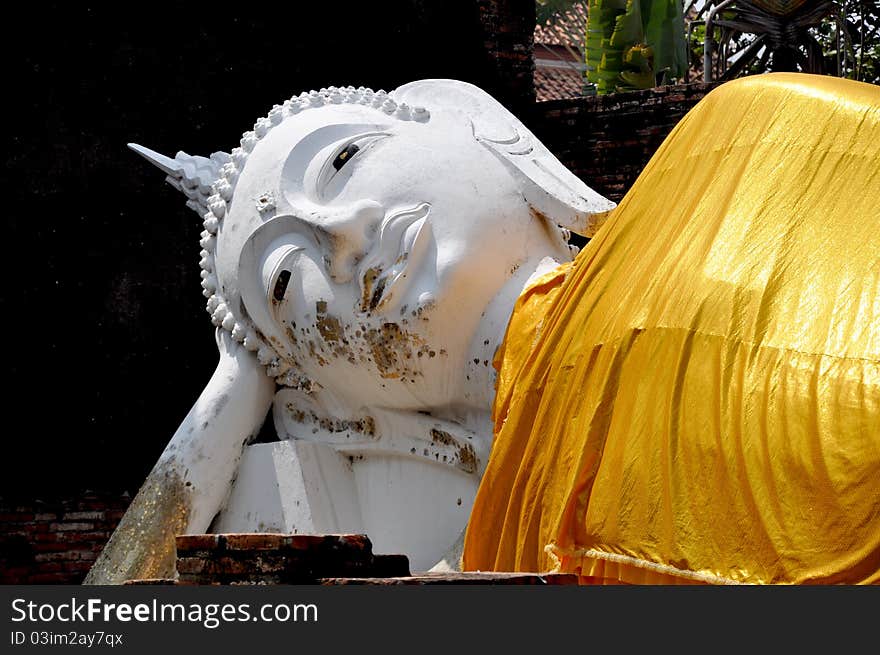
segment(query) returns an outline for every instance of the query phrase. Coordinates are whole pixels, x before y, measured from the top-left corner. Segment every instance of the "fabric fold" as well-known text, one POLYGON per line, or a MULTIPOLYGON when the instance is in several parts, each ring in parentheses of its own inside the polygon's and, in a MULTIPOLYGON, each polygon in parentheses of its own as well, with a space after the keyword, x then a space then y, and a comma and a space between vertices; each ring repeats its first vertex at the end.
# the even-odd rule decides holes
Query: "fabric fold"
POLYGON ((572 265, 543 276, 520 297, 496 362, 495 442, 468 526, 463 562, 466 569, 572 572, 585 582, 860 583, 880 581, 880 88, 847 80, 798 74, 769 74, 733 81, 715 89, 678 124, 609 219, 572 265))

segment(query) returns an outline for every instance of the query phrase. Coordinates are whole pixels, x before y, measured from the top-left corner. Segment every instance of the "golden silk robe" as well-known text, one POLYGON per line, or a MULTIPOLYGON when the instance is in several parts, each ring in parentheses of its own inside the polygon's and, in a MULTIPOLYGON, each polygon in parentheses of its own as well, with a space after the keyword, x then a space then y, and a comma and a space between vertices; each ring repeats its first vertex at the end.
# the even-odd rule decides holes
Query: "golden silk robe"
POLYGON ((543 276, 520 297, 496 360, 495 442, 465 536, 464 569, 574 572, 586 583, 856 583, 880 581, 880 87, 833 78, 795 74, 769 74, 726 83, 709 94, 675 128, 610 218, 572 264, 543 276))

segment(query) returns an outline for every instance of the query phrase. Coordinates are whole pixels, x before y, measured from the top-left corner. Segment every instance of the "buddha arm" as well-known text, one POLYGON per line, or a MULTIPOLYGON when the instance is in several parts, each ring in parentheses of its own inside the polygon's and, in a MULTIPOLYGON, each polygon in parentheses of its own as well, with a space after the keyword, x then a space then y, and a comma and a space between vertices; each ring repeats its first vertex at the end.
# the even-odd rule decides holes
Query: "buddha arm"
POLYGON ((205 532, 226 500, 245 444, 259 429, 271 404, 276 386, 253 355, 234 342, 226 331, 217 330, 217 338, 220 360, 213 376, 171 439, 85 580, 85 584, 117 584, 129 579, 175 576, 175 537, 180 534, 205 532))

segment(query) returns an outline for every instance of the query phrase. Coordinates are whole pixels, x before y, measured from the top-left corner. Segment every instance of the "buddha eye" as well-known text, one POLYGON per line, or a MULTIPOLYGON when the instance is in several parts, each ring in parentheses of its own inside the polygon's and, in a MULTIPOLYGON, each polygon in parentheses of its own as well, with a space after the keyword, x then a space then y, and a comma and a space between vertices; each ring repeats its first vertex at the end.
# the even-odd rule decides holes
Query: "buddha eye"
POLYGON ((283 300, 291 275, 291 271, 287 270, 281 270, 276 280, 273 291, 273 298, 279 302, 283 300))
POLYGON ((284 245, 270 254, 262 266, 262 270, 265 288, 270 304, 274 307, 279 307, 285 299, 293 276, 292 274, 296 267, 293 257, 303 250, 301 246, 284 245))
POLYGON ((344 166, 357 156, 358 158, 363 157, 364 153, 372 148, 375 143, 391 135, 384 132, 370 132, 351 138, 340 144, 328 154, 317 182, 316 187, 320 196, 324 196, 328 190, 328 188, 334 180, 345 179, 349 176, 348 172, 338 175, 344 166))
POLYGON ((361 148, 355 143, 351 143, 340 152, 338 154, 332 163, 333 168, 338 172, 361 148))

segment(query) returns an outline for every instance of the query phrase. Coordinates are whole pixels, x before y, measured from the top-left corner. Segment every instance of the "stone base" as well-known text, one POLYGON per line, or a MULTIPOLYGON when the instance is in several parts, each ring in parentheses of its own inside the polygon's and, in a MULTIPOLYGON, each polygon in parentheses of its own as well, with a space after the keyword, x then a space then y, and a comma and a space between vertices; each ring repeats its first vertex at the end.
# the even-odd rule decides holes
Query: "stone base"
POLYGON ((403 555, 373 555, 371 541, 364 535, 351 534, 329 535, 313 535, 249 533, 245 534, 212 534, 179 536, 176 541, 178 578, 181 583, 208 584, 316 584, 320 579, 328 577, 380 577, 409 575, 409 560, 403 555))
POLYGON ((521 573, 477 572, 473 573, 445 572, 410 575, 408 557, 396 554, 380 555, 373 554, 371 540, 364 534, 332 534, 316 535, 244 533, 240 534, 210 534, 178 536, 176 540, 178 578, 127 580, 126 585, 264 585, 287 584, 354 585, 459 585, 463 584, 546 585, 578 584, 575 575, 521 573))
POLYGON ((400 577, 350 578, 324 578, 319 583, 323 585, 379 585, 383 586, 392 585, 578 585, 578 577, 570 574, 548 574, 505 572, 439 572, 400 577))

